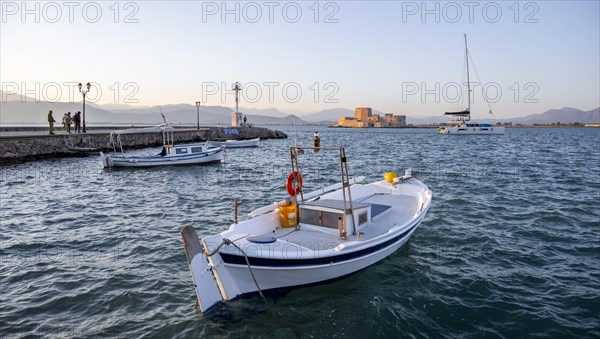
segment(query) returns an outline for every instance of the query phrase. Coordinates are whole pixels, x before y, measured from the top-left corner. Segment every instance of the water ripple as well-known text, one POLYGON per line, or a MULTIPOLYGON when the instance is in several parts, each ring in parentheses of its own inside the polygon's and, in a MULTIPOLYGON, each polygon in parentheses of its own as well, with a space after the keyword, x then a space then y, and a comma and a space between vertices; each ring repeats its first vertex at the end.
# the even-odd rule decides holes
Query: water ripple
MULTIPOLYGON (((407 244, 394 255, 347 278, 325 284, 266 293, 284 322, 276 321, 256 293, 219 305, 204 316, 194 309, 195 296, 178 229, 183 225, 193 225, 201 236, 224 230, 233 220, 233 198, 238 198, 240 219, 255 208, 285 198, 284 180, 289 170, 289 146, 296 133, 286 129, 292 140, 266 140, 261 148, 228 150, 226 163, 220 165, 132 170, 103 170, 97 158, 57 159, 0 167, 1 224, 0 241, 0 327, 4 336, 81 337, 224 337, 296 337, 295 331, 305 337, 407 337, 411 338, 518 337, 600 337, 600 208, 600 140, 596 129, 511 129, 497 138, 456 138, 437 136, 433 130, 368 130, 320 129, 323 145, 346 145, 351 175, 366 175, 368 181, 378 180, 385 171, 402 172, 407 166, 434 191, 434 200, 425 221, 407 244)), ((338 182, 337 165, 323 153, 301 156, 306 190, 338 182)), ((298 128, 297 144, 310 144, 313 128, 298 128)))

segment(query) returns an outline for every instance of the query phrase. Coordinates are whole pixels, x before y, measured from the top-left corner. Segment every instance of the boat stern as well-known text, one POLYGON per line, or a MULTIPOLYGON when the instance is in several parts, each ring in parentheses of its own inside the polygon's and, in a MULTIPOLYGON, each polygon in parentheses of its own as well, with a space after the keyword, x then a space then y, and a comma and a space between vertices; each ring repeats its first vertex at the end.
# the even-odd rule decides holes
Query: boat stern
POLYGON ((100 160, 104 168, 109 168, 113 166, 113 161, 110 155, 106 155, 102 152, 99 153, 100 160))
POLYGON ((192 276, 197 296, 197 302, 202 312, 206 312, 210 308, 220 301, 229 300, 242 293, 231 277, 228 271, 223 265, 223 261, 219 253, 219 250, 224 241, 221 235, 216 235, 205 238, 203 238, 201 243, 193 226, 185 226, 180 231, 184 244, 187 259, 192 276))
POLYGON ((194 228, 190 226, 185 226, 180 231, 183 240, 186 256, 188 262, 196 292, 197 298, 197 303, 203 313, 215 304, 223 299, 216 283, 212 272, 212 268, 207 259, 202 246, 199 241, 197 234, 194 228))

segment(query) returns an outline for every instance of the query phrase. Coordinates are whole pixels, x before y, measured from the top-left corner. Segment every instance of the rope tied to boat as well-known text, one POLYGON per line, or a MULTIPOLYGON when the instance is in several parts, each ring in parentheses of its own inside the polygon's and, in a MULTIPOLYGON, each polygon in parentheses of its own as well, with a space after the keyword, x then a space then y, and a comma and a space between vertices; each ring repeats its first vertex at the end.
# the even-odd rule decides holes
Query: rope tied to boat
POLYGON ((244 250, 230 239, 224 238, 222 242, 216 249, 211 252, 206 253, 207 256, 212 256, 218 252, 224 245, 232 245, 241 252, 244 257, 251 276, 259 294, 267 306, 269 310, 283 327, 287 327, 298 337, 302 337, 302 332, 294 326, 285 321, 281 315, 275 311, 272 305, 266 298, 263 292, 258 283, 251 266, 247 255, 244 250))
POLYGON ((223 241, 216 249, 211 252, 207 252, 205 249, 205 253, 207 257, 213 256, 215 254, 223 247, 221 246, 228 245, 232 244, 232 241, 228 239, 223 239, 223 241))

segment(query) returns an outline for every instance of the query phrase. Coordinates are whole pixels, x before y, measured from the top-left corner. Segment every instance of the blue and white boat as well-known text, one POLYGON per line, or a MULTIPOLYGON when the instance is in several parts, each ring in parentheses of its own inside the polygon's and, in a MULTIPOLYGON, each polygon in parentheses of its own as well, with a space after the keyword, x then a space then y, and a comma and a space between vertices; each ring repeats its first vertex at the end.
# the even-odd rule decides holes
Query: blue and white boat
MULTIPOLYGON (((221 163, 223 156, 223 149, 208 142, 188 144, 174 145, 172 128, 168 126, 158 126, 159 130, 163 132, 163 146, 161 152, 155 155, 139 156, 129 156, 124 154, 121 143, 120 133, 111 133, 110 139, 116 154, 116 144, 121 148, 121 155, 111 155, 100 152, 100 160, 105 168, 118 167, 150 167, 163 166, 186 165, 200 165, 214 163, 221 163)), ((133 131, 129 130, 125 133, 133 133, 133 131)))
MULTIPOLYGON (((422 222, 431 203, 432 193, 427 186, 412 176, 408 170, 401 178, 390 172, 386 173, 383 180, 364 185, 359 183, 363 178, 348 179, 344 148, 328 148, 340 151, 342 182, 310 193, 302 193, 302 178, 297 160, 299 151, 315 147, 291 147, 292 171, 288 177, 286 188, 290 197, 283 201, 262 207, 250 213, 249 219, 233 224, 225 231, 199 239, 193 226, 182 227, 181 232, 199 306, 203 313, 219 302, 230 300, 243 294, 272 289, 312 284, 342 277, 363 269, 393 254, 404 245, 422 222)), ((320 151, 329 149, 320 147, 320 151)))
POLYGON ((219 147, 215 147, 206 142, 201 144, 187 144, 181 145, 163 146, 162 151, 158 155, 138 156, 127 156, 125 155, 117 156, 100 153, 100 159, 104 167, 148 167, 163 166, 186 165, 197 165, 215 163, 221 163, 224 151, 219 147))

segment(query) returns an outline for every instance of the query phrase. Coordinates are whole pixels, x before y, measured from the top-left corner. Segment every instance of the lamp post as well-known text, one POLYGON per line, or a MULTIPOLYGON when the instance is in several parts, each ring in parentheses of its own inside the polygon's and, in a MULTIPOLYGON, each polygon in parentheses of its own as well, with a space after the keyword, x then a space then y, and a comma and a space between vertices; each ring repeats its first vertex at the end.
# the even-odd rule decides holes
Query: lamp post
POLYGON ((80 83, 78 84, 79 90, 82 93, 83 97, 83 127, 82 132, 85 133, 86 133, 85 111, 85 99, 86 95, 89 91, 91 87, 91 85, 89 82, 85 85, 86 87, 87 88, 83 88, 83 85, 80 83))
POLYGON ((201 102, 200 101, 196 101, 197 113, 197 129, 199 130, 200 127, 199 122, 199 110, 201 102))

